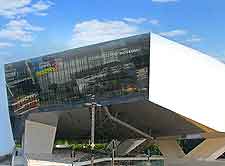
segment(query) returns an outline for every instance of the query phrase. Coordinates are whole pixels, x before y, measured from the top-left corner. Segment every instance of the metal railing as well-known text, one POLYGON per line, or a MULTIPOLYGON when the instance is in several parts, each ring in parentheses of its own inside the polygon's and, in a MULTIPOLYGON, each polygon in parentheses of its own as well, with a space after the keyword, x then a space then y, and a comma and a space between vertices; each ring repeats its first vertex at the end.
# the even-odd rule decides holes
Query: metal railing
MULTIPOLYGON (((150 161, 158 161, 162 164, 159 165, 163 166, 164 164, 164 158, 162 157, 115 157, 114 159, 115 163, 117 161, 118 163, 118 161, 122 162, 126 161, 135 162, 139 162, 137 161, 141 162, 146 161, 152 162, 150 161)), ((96 159, 92 162, 94 162, 94 164, 98 164, 108 162, 112 162, 112 158, 110 157, 105 157, 107 158, 102 158, 96 159)), ((91 160, 87 160, 89 161, 76 162, 72 162, 72 166, 84 166, 89 165, 91 164, 91 160)))

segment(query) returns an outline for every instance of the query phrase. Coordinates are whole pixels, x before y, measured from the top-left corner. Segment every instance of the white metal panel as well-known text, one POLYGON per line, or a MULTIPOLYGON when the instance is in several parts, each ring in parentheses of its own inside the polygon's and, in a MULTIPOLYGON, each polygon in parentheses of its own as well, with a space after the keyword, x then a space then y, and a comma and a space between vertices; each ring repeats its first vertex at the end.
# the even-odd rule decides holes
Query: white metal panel
POLYGON ((56 126, 47 125, 45 124, 33 121, 26 120, 25 123, 25 127, 24 146, 24 151, 25 153, 38 154, 51 154, 53 149, 55 137, 57 127, 57 123, 56 121, 56 126))
POLYGON ((8 154, 12 152, 15 144, 14 141, 11 128, 10 120, 9 116, 8 103, 7 97, 5 80, 4 65, 1 64, 0 67, 0 96, 1 94, 0 101, 0 156, 3 156, 8 154))
POLYGON ((151 34, 150 63, 149 100, 164 107, 196 121, 221 132, 225 132, 225 64, 207 55, 182 45, 159 36, 155 34, 151 34))

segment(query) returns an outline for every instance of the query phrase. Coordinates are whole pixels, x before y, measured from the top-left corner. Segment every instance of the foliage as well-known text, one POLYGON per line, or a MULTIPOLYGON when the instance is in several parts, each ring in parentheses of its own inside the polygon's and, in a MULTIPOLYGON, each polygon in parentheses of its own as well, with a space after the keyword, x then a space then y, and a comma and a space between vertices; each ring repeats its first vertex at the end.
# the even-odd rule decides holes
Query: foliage
POLYGON ((153 144, 151 145, 145 149, 145 154, 149 154, 150 152, 150 155, 161 155, 161 153, 158 146, 159 145, 153 144))
POLYGON ((22 145, 17 143, 16 146, 16 148, 22 148, 22 145))
MULTIPOLYGON (((79 151, 84 151, 92 149, 90 148, 92 147, 88 144, 84 143, 78 143, 75 141, 73 140, 59 139, 55 141, 55 145, 69 145, 67 146, 74 150, 79 151)), ((101 150, 105 149, 106 145, 107 144, 95 144, 95 145, 94 149, 97 150, 101 150)))

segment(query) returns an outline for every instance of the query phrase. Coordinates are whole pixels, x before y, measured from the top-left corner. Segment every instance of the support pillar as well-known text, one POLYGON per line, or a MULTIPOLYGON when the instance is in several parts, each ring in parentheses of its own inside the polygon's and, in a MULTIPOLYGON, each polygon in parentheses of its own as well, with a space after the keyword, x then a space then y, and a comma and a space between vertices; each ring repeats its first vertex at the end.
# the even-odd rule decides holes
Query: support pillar
POLYGON ((205 140, 199 145, 195 148, 189 153, 184 157, 187 159, 205 160, 211 161, 215 160, 221 155, 225 152, 225 137, 221 137, 217 138, 208 138, 205 140))
POLYGON ((128 139, 124 141, 119 145, 118 144, 117 151, 118 155, 119 155, 123 156, 128 154, 129 153, 133 150, 135 149, 140 145, 146 141, 146 139, 128 139))
POLYGON ((185 155, 182 149, 178 144, 176 140, 157 140, 157 142, 159 146, 159 148, 161 152, 166 159, 179 159, 184 157, 185 155))

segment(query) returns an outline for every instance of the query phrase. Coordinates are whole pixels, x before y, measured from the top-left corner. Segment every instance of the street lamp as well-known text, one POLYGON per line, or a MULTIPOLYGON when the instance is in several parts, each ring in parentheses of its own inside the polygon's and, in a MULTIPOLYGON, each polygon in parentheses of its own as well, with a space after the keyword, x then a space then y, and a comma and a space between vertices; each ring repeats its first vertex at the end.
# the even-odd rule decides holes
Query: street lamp
POLYGON ((91 149, 91 166, 94 166, 94 156, 93 152, 95 145, 95 117, 96 107, 101 107, 101 105, 96 103, 95 100, 95 96, 93 95, 91 97, 91 101, 93 102, 89 103, 85 103, 85 106, 88 106, 90 108, 91 112, 91 143, 90 141, 91 145, 90 143, 91 149))

